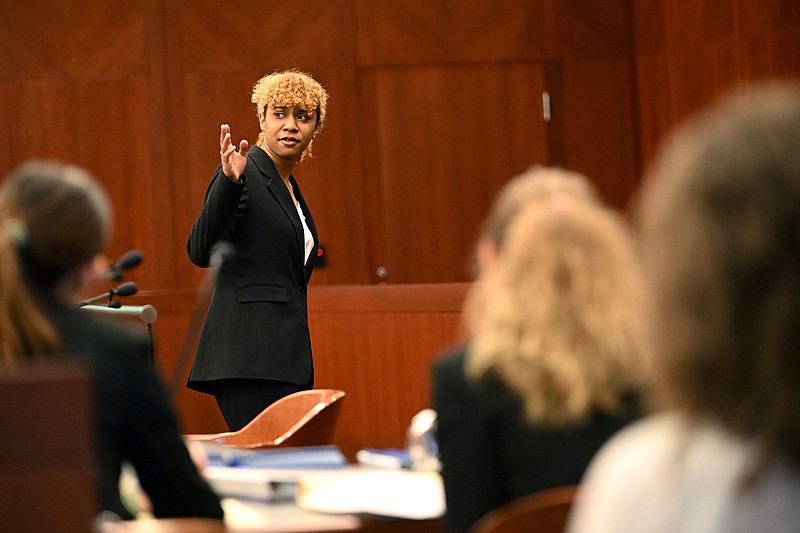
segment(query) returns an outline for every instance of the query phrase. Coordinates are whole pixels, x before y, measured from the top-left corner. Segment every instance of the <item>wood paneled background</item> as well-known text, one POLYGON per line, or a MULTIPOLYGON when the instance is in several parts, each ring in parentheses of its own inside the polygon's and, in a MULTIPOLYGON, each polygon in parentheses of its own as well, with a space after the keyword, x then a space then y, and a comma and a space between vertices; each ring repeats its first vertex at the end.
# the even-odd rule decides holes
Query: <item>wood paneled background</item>
MULTIPOLYGON (((0 17, 0 176, 30 157, 55 158, 85 166, 107 186, 116 208, 114 237, 107 254, 113 259, 133 247, 143 250, 146 261, 131 275, 141 288, 134 302, 153 302, 159 309, 157 360, 167 374, 175 368, 186 339, 203 271, 189 264, 184 244, 217 161, 219 124, 230 123, 235 138, 255 139, 258 125, 248 97, 253 83, 266 72, 293 67, 312 73, 331 93, 328 125, 315 143, 314 158, 301 164, 295 173, 311 206, 327 253, 327 266, 315 272, 311 291, 374 284, 459 284, 471 279, 471 252, 477 229, 496 192, 510 178, 535 163, 563 165, 588 174, 611 204, 624 211, 638 188, 641 174, 661 138, 675 123, 731 86, 763 78, 800 76, 800 3, 795 0, 407 0, 241 0, 234 2, 163 0, 3 0, 0 17), (542 94, 549 93, 552 120, 544 121, 542 94)), ((181 391, 177 400, 188 431, 212 430, 221 423, 209 398, 181 391)), ((333 307, 312 317, 313 342, 334 351, 344 337, 331 334, 326 321, 338 315, 333 301, 318 296, 333 307)), ((319 361, 318 386, 352 382, 324 360, 319 361)), ((387 378, 404 383, 427 378, 427 367, 416 372, 408 364, 387 378)), ((426 347, 453 341, 457 327, 450 326, 426 347)), ((387 357, 409 350, 394 336, 387 357)), ((388 335, 381 325, 365 335, 388 335)))

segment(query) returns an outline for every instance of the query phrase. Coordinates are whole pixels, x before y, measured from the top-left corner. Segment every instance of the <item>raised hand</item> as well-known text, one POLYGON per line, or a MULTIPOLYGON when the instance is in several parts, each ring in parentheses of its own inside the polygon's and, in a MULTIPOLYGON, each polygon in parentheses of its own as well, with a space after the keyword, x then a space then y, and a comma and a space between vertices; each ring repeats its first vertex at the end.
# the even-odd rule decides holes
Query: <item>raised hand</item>
POLYGON ((238 182, 241 176, 244 171, 247 159, 247 153, 249 149, 249 144, 247 140, 241 140, 239 146, 238 151, 232 141, 229 124, 222 124, 220 128, 220 153, 222 168, 223 172, 228 179, 234 182, 238 182))

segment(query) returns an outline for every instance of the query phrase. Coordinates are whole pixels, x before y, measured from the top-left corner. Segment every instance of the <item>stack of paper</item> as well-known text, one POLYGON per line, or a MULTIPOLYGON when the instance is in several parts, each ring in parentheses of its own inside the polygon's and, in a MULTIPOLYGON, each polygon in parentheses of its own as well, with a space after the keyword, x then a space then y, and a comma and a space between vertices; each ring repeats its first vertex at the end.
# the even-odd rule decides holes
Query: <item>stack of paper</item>
POLYGON ((297 468, 302 469, 340 468, 346 465, 347 460, 338 447, 334 445, 295 447, 247 449, 225 446, 204 442, 203 446, 207 454, 209 466, 218 466, 287 469, 297 468))
POLYGON ((418 471, 357 468, 334 472, 320 472, 303 476, 297 488, 296 501, 297 505, 307 510, 330 513, 355 514, 364 514, 409 519, 434 519, 443 516, 445 509, 444 489, 440 474, 434 471, 418 471))
POLYGON ((372 467, 396 469, 411 468, 412 462, 410 454, 407 450, 398 448, 365 448, 360 450, 356 454, 356 459, 359 464, 372 467))
POLYGON ((263 502, 281 502, 294 500, 297 486, 300 480, 300 476, 306 471, 296 469, 284 470, 244 467, 232 467, 206 466, 203 471, 203 475, 215 492, 221 496, 226 497, 241 498, 263 502))
POLYGON ((284 448, 240 449, 204 443, 208 459, 203 472, 204 476, 214 490, 222 496, 238 497, 271 502, 292 500, 300 478, 304 473, 341 469, 347 465, 347 459, 335 445, 284 448))

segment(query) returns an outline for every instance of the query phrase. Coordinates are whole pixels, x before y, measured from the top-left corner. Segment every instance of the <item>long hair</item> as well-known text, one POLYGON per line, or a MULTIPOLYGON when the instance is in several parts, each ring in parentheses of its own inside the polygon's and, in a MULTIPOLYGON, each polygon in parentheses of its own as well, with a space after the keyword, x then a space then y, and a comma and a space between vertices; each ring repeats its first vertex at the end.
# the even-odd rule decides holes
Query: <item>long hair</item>
POLYGON ((731 94, 678 127, 661 148, 647 178, 648 185, 641 206, 644 260, 652 292, 648 314, 655 352, 654 396, 657 407, 680 409, 693 420, 713 419, 734 433, 759 442, 765 458, 777 453, 786 455, 800 468, 800 237, 800 85, 769 85, 731 94))
POLYGON ((31 161, 20 166, 9 175, 0 188, 0 360, 7 364, 25 358, 60 351, 61 342, 55 330, 40 309, 41 299, 49 294, 68 273, 92 259, 105 245, 110 229, 110 206, 104 191, 86 172, 76 167, 47 161, 31 161))
MULTIPOLYGON (((479 278, 467 298, 464 310, 471 339, 468 350, 467 373, 475 379, 492 372, 523 400, 527 417, 531 422, 554 427, 581 422, 595 409, 612 412, 619 406, 621 398, 638 384, 644 351, 639 318, 641 295, 641 277, 632 234, 620 216, 597 202, 593 196, 551 183, 549 194, 536 197, 514 217, 506 232, 499 253, 498 266, 479 278)), ((548 179, 558 181, 552 172, 548 179)))

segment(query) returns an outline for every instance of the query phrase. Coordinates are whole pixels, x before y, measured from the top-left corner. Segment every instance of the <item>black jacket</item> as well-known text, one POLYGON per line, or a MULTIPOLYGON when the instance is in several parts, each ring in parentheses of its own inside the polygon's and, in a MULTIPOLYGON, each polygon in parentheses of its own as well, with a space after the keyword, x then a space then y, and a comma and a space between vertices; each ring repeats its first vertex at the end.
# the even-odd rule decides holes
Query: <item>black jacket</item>
POLYGON ((122 464, 127 461, 134 467, 141 486, 151 501, 155 517, 206 517, 222 519, 223 513, 219 499, 199 474, 183 442, 175 413, 160 376, 150 358, 149 340, 145 334, 132 328, 88 315, 82 311, 53 304, 48 309, 48 316, 63 339, 65 351, 71 356, 80 358, 87 362, 92 375, 95 440, 98 460, 100 509, 113 511, 124 518, 132 518, 121 502, 118 485, 122 464))
POLYGON ((597 413, 581 426, 553 429, 534 426, 523 420, 521 400, 496 377, 486 377, 476 384, 468 381, 464 373, 465 349, 463 345, 436 361, 433 370, 433 404, 437 414, 437 436, 447 505, 446 526, 451 533, 467 531, 471 525, 487 512, 516 498, 547 488, 578 483, 593 455, 608 438, 625 425, 639 416, 638 404, 633 397, 617 416, 597 413))
POLYGON ((206 316, 188 386, 205 393, 203 382, 225 378, 271 379, 301 385, 309 383, 313 376, 307 305, 307 285, 311 275, 319 240, 313 218, 294 178, 289 178, 315 242, 309 261, 304 264, 304 235, 301 221, 290 195, 268 155, 255 145, 250 149, 242 183, 234 183, 227 179, 218 167, 207 190, 202 211, 193 226, 187 242, 187 251, 192 263, 207 268, 214 245, 220 241, 229 241, 235 248, 234 256, 223 263, 217 275, 212 299, 206 316))

